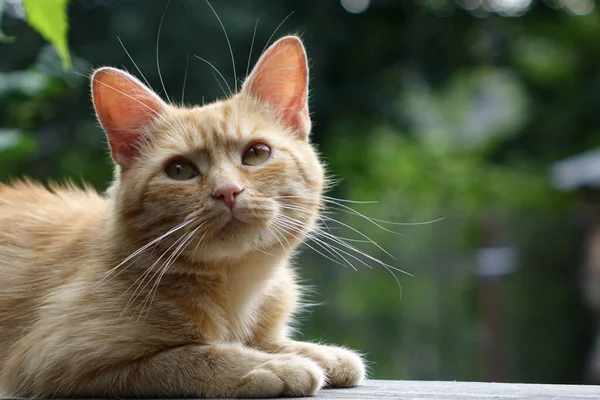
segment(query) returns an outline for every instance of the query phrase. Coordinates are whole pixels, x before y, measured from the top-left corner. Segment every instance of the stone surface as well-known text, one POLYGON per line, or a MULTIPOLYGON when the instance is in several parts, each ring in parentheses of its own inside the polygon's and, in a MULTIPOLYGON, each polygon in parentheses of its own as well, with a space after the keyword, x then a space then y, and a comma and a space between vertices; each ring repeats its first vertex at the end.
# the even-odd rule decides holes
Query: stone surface
POLYGON ((440 399, 444 400, 467 399, 471 400, 476 399, 516 399, 539 400, 567 400, 600 399, 600 386, 559 385, 521 384, 495 383, 467 382, 408 381, 398 381, 370 380, 360 387, 349 389, 323 390, 315 397, 321 399, 356 400, 396 399, 400 400, 417 399, 440 399))
MULTIPOLYGON (((510 399, 543 400, 586 400, 595 399, 600 400, 600 386, 564 385, 520 384, 496 383, 466 382, 424 381, 402 381, 380 380, 368 380, 360 387, 348 389, 335 389, 321 390, 313 399, 358 400, 416 400, 425 399, 456 400, 460 399, 471 400, 510 399)), ((9 400, 5 398, 0 400, 9 400)))

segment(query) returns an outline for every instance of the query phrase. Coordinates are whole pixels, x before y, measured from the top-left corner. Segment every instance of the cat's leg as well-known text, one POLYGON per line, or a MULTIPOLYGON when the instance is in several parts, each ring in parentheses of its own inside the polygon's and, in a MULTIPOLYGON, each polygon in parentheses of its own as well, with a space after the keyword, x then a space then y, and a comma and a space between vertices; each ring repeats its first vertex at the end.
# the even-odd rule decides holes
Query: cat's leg
POLYGON ((263 343, 258 347, 266 351, 278 354, 284 354, 297 355, 311 359, 315 362, 324 370, 326 377, 326 385, 329 387, 353 387, 361 384, 365 377, 365 365, 361 356, 355 352, 351 350, 335 346, 331 346, 290 340, 283 340, 275 342, 263 343))
POLYGON ((365 379, 365 364, 361 357, 354 351, 334 346, 328 346, 290 340, 288 325, 294 322, 292 316, 298 307, 300 290, 296 282, 295 272, 291 268, 287 267, 279 274, 278 279, 270 289, 269 294, 265 298, 259 312, 261 319, 248 345, 270 353, 283 354, 292 354, 309 358, 318 364, 325 371, 328 387, 352 387, 360 384, 365 379))
POLYGON ((263 397, 300 396, 313 395, 324 383, 325 377, 320 367, 310 359, 291 354, 270 354, 236 344, 220 344, 207 346, 192 345, 175 348, 157 353, 120 366, 106 367, 99 371, 85 371, 85 366, 80 366, 80 374, 73 376, 72 372, 60 371, 38 371, 37 377, 30 376, 19 382, 23 385, 30 381, 31 387, 11 388, 14 394, 37 397, 149 397, 263 397))

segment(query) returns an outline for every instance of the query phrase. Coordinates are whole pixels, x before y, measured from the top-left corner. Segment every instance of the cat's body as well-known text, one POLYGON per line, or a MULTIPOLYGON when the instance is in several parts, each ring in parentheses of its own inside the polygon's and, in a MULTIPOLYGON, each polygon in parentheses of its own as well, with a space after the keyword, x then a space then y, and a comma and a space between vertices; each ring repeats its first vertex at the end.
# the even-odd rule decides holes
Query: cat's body
POLYGON ((4 395, 41 397, 45 396, 148 397, 161 396, 256 397, 312 394, 326 382, 335 387, 356 385, 363 379, 364 367, 360 357, 349 350, 292 341, 289 328, 298 306, 300 290, 289 258, 317 218, 325 180, 322 166, 308 140, 310 125, 306 103, 306 60, 300 40, 285 38, 273 45, 261 59, 240 93, 225 101, 190 109, 169 106, 128 74, 106 67, 93 76, 93 97, 100 122, 106 130, 117 167, 115 179, 106 196, 72 187, 47 189, 29 181, 0 186, 0 386, 4 395))

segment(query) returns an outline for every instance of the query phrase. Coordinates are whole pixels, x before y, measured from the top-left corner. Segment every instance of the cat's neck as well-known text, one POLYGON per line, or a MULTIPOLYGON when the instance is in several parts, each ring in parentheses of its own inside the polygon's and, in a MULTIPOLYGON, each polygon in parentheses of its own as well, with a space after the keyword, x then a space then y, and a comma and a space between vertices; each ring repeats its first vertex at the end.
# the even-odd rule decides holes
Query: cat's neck
POLYGON ((166 252, 165 247, 153 249, 149 247, 142 251, 138 251, 153 240, 136 238, 130 229, 117 218, 107 218, 105 233, 112 250, 106 250, 112 254, 110 261, 104 267, 104 274, 130 257, 130 261, 124 263, 110 274, 124 281, 124 287, 129 287, 139 282, 141 276, 147 276, 146 280, 154 280, 144 288, 142 283, 139 298, 143 299, 147 297, 170 304, 192 320, 207 313, 215 318, 223 318, 226 323, 214 325, 214 329, 204 333, 206 341, 230 335, 232 340, 244 337, 248 318, 252 319, 260 300, 272 284, 287 268, 291 253, 283 248, 275 248, 264 251, 255 250, 235 258, 209 259, 192 258, 188 252, 175 257, 170 264, 166 264, 169 254, 160 259, 166 252), (164 274, 146 274, 149 268, 159 271, 164 269, 164 274), (155 291, 153 294, 144 293, 146 289, 155 291), (215 337, 209 337, 210 332, 214 333, 215 337), (229 333, 224 333, 223 328, 229 333))

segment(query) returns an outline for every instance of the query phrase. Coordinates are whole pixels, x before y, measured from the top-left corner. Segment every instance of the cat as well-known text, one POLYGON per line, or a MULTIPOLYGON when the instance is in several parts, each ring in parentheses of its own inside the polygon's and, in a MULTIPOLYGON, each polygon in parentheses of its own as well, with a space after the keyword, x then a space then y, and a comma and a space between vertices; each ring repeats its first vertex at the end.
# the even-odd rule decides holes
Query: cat
POLYGON ((170 105, 129 73, 110 67, 97 68, 91 78, 92 101, 100 124, 106 133, 115 167, 114 179, 105 195, 72 185, 44 187, 27 179, 0 186, 0 383, 4 396, 43 397, 267 397, 314 395, 321 387, 348 387, 360 385, 366 375, 363 357, 350 349, 292 340, 294 321, 302 293, 291 260, 302 239, 313 229, 322 206, 321 195, 328 184, 324 167, 310 139, 311 123, 308 107, 308 68, 305 47, 298 37, 288 35, 271 45, 261 57, 239 92, 224 100, 193 108, 170 105))

